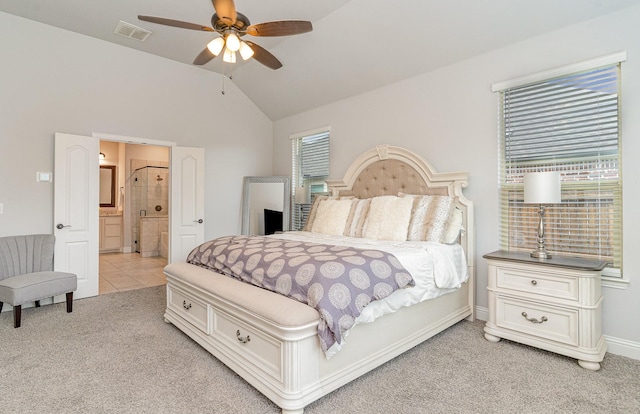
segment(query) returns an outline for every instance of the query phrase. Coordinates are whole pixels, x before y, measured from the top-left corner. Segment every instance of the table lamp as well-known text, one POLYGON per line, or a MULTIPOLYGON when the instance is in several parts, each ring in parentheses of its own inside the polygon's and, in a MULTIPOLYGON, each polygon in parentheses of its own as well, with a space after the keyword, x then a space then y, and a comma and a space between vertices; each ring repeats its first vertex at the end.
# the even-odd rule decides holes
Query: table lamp
POLYGON ((297 204, 310 204, 310 199, 311 193, 310 195, 309 187, 296 187, 295 191, 294 202, 297 204))
POLYGON ((539 220, 537 236, 537 248, 531 252, 531 257, 542 259, 550 259, 552 256, 545 250, 544 231, 544 224, 545 204, 555 204, 561 202, 561 188, 560 173, 556 171, 550 172, 542 172, 528 173, 524 175, 524 204, 539 204, 539 220))

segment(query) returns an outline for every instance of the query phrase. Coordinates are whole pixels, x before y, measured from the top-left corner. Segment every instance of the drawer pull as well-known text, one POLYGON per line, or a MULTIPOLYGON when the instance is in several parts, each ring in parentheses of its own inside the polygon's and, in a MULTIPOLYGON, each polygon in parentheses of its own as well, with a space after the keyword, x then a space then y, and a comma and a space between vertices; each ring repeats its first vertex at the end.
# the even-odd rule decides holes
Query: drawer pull
POLYGON ((537 286, 537 281, 535 280, 531 280, 531 284, 535 286, 536 284, 537 286))
POLYGON ((187 304, 185 299, 184 301, 183 299, 183 307, 185 310, 189 310, 192 306, 192 304, 191 303, 187 304))
POLYGON ((546 316, 542 316, 540 320, 539 320, 535 318, 529 318, 526 312, 522 312, 522 316, 529 321, 533 323, 542 323, 548 321, 547 317, 546 316))
POLYGON ((237 330, 236 334, 238 341, 239 341, 244 344, 250 341, 250 336, 248 335, 245 337, 241 337, 240 332, 241 331, 237 330))

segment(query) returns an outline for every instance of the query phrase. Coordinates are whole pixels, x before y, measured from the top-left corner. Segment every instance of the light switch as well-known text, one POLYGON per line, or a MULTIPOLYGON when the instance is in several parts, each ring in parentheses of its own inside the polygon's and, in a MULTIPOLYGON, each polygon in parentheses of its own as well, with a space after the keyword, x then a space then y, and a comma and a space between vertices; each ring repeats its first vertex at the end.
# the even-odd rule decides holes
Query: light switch
POLYGON ((37 182, 52 182, 53 180, 53 174, 50 172, 37 172, 36 178, 37 182))
POLYGON ((3 214, 3 203, 0 203, 0 214, 3 214))

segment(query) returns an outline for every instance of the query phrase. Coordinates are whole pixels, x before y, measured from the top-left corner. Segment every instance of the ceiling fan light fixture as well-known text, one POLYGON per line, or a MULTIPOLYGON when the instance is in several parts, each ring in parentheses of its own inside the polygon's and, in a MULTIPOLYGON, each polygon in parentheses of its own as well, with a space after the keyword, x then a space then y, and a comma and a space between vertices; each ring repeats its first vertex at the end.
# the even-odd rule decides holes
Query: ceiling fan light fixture
POLYGON ((243 60, 247 60, 253 56, 254 55, 254 51, 253 50, 246 42, 242 41, 241 40, 239 51, 241 56, 243 60))
POLYGON ((224 62, 229 63, 236 63, 236 52, 231 50, 227 47, 224 52, 223 59, 224 62))
POLYGON ((235 52, 239 50, 240 46, 240 40, 236 33, 232 31, 229 31, 226 37, 226 47, 233 52, 235 52))
POLYGON ((221 52, 223 48, 225 43, 224 38, 220 37, 213 39, 212 41, 207 44, 207 47, 211 53, 215 56, 218 56, 221 52))

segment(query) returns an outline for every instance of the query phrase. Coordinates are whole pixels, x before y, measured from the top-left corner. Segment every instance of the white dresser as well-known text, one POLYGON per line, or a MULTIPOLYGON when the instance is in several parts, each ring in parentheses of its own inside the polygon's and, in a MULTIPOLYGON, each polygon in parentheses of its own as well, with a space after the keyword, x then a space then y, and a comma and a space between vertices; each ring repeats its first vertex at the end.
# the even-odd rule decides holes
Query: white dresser
POLYGON ((602 298, 601 293, 601 272, 607 263, 577 258, 559 257, 548 259, 538 259, 530 257, 529 253, 498 251, 483 256, 488 262, 488 284, 489 318, 484 329, 486 340, 496 342, 503 338, 576 358, 581 367, 592 370, 598 370, 606 352, 606 343, 602 334, 601 317, 602 298))

